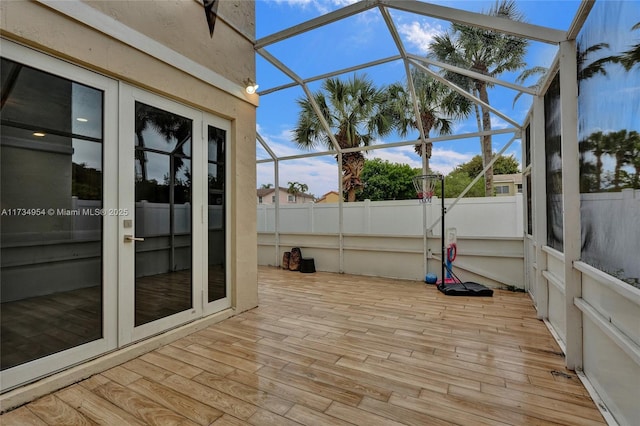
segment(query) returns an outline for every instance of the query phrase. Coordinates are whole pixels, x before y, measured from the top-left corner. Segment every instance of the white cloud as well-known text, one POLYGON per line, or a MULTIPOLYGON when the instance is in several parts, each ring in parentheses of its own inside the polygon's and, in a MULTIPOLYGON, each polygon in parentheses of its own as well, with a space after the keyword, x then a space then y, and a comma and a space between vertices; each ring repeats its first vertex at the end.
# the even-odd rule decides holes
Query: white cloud
POLYGON ((413 146, 406 146, 408 147, 380 149, 374 151, 366 157, 367 159, 378 158, 388 161, 392 163, 407 164, 413 168, 417 168, 421 167, 421 161, 415 152, 413 146))
POLYGON ((430 168, 434 171, 441 173, 445 175, 451 172, 455 167, 472 159, 475 154, 473 153, 464 153, 455 151, 434 146, 431 159, 430 160, 430 168))
POLYGON ((310 152, 322 152, 327 151, 327 148, 323 146, 309 151, 299 149, 295 143, 294 144, 293 130, 289 128, 282 128, 279 133, 271 134, 266 133, 260 130, 262 129, 258 125, 257 131, 269 147, 276 155, 278 157, 284 157, 303 154, 310 152))
MULTIPOLYGON (((319 157, 313 157, 279 161, 279 186, 288 187, 287 182, 298 182, 306 184, 309 188, 309 192, 318 197, 332 190, 338 190, 338 171, 335 158, 330 155, 319 157)), ((266 134, 259 125, 257 131, 269 147, 279 158, 288 156, 299 155, 306 152, 299 149, 292 140, 291 129, 286 128, 275 134, 266 134)), ((273 162, 257 164, 257 188, 264 184, 275 184, 274 167, 273 162)), ((258 142, 257 158, 261 159, 270 157, 258 142)))
MULTIPOLYGON (((446 175, 452 171, 457 166, 470 160, 476 154, 472 153, 465 153, 442 148, 434 145, 432 152, 432 156, 430 160, 430 167, 432 170, 446 175)), ((391 148, 376 150, 373 155, 366 158, 379 158, 394 163, 407 164, 414 168, 421 168, 422 164, 421 160, 415 152, 413 146, 398 148, 391 148)))
MULTIPOLYGON (((336 162, 333 157, 313 157, 309 158, 283 161, 279 162, 279 186, 287 188, 289 182, 299 182, 307 185, 309 189, 307 192, 319 197, 332 190, 337 190, 338 186, 338 170, 336 162)), ((262 163, 257 165, 257 187, 269 183, 274 184, 275 180, 273 163, 262 163)))
MULTIPOLYGON (((279 162, 279 185, 287 188, 287 182, 298 182, 306 184, 309 188, 309 192, 319 197, 330 191, 337 191, 339 170, 335 157, 331 155, 305 158, 291 160, 284 160, 279 162)), ((449 149, 439 148, 435 143, 430 163, 431 170, 447 175, 457 166, 470 160, 476 153, 459 152, 449 149)), ((404 147, 388 148, 373 150, 364 154, 367 159, 379 158, 394 163, 407 164, 414 168, 422 168, 421 160, 415 152, 412 144, 404 147)), ((286 129, 275 135, 263 134, 258 126, 258 131, 270 148, 280 157, 303 154, 291 141, 290 130, 286 129)), ((264 184, 275 184, 274 169, 274 164, 270 162, 257 164, 257 188, 264 184)), ((269 158, 268 154, 257 157, 260 158, 269 158)), ((258 153, 263 151, 258 148, 258 153)), ((376 142, 382 144, 381 140, 376 142)))
POLYGON ((424 54, 429 53, 429 45, 435 36, 444 32, 444 31, 440 24, 432 25, 427 22, 422 22, 414 21, 407 24, 402 24, 398 26, 398 31, 406 40, 409 46, 417 48, 418 52, 424 54))
POLYGON ((276 3, 289 5, 291 7, 295 7, 304 9, 309 8, 314 8, 319 12, 323 14, 327 13, 333 10, 347 6, 354 3, 358 2, 360 0, 271 0, 276 3))
POLYGON ((498 129, 503 129, 511 127, 511 125, 502 119, 498 117, 494 116, 491 116, 490 119, 491 125, 491 129, 497 130, 498 129))

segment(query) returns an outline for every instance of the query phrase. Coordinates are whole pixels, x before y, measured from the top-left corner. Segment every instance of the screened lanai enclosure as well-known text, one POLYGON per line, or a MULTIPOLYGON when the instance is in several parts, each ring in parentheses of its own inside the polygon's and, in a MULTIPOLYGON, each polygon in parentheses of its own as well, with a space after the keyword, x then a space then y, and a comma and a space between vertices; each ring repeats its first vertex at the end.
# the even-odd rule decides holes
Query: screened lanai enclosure
POLYGON ((640 4, 636 1, 213 0, 151 1, 0 1, 1 84, 0 189, 0 423, 5 424, 315 424, 640 424, 640 151, 640 4), (427 274, 443 275, 444 247, 457 244, 452 267, 458 278, 492 287, 492 298, 451 298, 424 282, 427 274), (443 177, 446 186, 424 204, 395 184, 429 173, 443 177), (316 273, 297 273, 280 268, 284 253, 295 247, 314 260, 316 273), (399 179, 377 171, 398 164, 399 179), (504 158, 511 158, 519 170, 501 171, 504 158))
POLYGON ((342 194, 334 204, 291 204, 274 197, 273 204, 258 204, 258 260, 261 265, 279 266, 284 252, 299 246, 321 271, 420 280, 429 272, 439 272, 442 261, 439 200, 420 205, 416 200, 356 201, 350 195, 366 186, 359 174, 366 159, 379 158, 411 165, 422 172, 447 174, 471 157, 455 155, 470 150, 483 157, 483 171, 474 179, 484 183, 488 198, 446 198, 446 222, 457 234, 456 273, 469 280, 528 292, 539 314, 562 348, 568 369, 576 370, 592 394, 601 401, 610 423, 637 424, 640 414, 637 399, 640 390, 640 3, 616 1, 486 3, 446 2, 446 6, 427 2, 383 0, 359 2, 316 12, 305 10, 305 17, 259 24, 256 46, 260 103, 257 120, 257 183, 285 187, 284 182, 306 182, 319 197, 328 188, 342 194), (359 111, 345 99, 363 94, 346 89, 364 78, 387 94, 375 113, 381 118, 388 107, 391 130, 352 119, 359 111), (519 158, 523 192, 510 197, 494 197, 493 164, 502 154, 519 158), (555 15, 553 20, 531 10, 542 6, 555 15))

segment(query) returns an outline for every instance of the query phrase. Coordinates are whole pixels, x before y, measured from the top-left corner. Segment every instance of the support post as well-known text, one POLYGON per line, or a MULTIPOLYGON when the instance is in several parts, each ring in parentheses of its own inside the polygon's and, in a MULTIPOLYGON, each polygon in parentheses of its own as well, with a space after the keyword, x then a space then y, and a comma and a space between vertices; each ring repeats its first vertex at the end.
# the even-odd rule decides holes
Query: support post
POLYGON ((579 156, 577 126, 577 80, 575 71, 577 66, 576 61, 576 44, 575 40, 560 42, 560 87, 562 158, 563 216, 563 233, 565 292, 566 355, 566 365, 569 370, 581 370, 583 362, 583 340, 582 313, 576 305, 574 300, 582 298, 581 273, 574 268, 574 262, 579 260, 581 255, 580 195, 579 180, 579 156))
POLYGON ((338 164, 339 193, 339 201, 338 205, 339 209, 339 273, 344 273, 344 234, 343 236, 344 228, 344 217, 343 213, 344 197, 344 186, 342 168, 343 156, 342 152, 338 152, 337 158, 338 164))
POLYGON ((444 190, 444 176, 439 174, 439 178, 441 181, 441 281, 444 286, 445 282, 445 261, 446 257, 445 250, 445 241, 444 237, 445 233, 445 214, 446 214, 444 190))
POLYGON ((533 232, 535 244, 535 257, 536 267, 534 281, 535 289, 535 297, 538 319, 548 319, 548 283, 542 272, 547 269, 547 255, 542 249, 547 241, 546 199, 545 146, 544 97, 536 96, 533 101, 533 117, 531 129, 532 139, 531 143, 532 157, 532 168, 531 173, 532 179, 532 200, 533 232))
POLYGON ((275 227, 274 232, 275 236, 276 266, 281 266, 280 243, 280 212, 279 173, 279 161, 276 159, 274 159, 274 171, 275 193, 275 213, 274 217, 275 223, 275 227))

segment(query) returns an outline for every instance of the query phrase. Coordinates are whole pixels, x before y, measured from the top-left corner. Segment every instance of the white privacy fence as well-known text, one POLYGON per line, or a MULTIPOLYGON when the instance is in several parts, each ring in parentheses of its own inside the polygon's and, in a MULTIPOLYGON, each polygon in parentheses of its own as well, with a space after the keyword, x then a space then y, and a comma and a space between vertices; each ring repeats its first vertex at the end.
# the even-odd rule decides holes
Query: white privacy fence
MULTIPOLYGON (((388 235, 423 235, 423 208, 426 209, 426 227, 430 228, 441 215, 441 200, 434 197, 431 204, 422 205, 416 200, 384 201, 371 201, 343 203, 343 231, 352 234, 388 235)), ((522 194, 513 196, 468 198, 462 199, 446 214, 445 223, 447 228, 455 227, 458 235, 473 237, 523 237, 523 205, 522 194)), ((286 233, 339 233, 339 203, 316 204, 280 204, 278 232, 286 233)), ((257 214, 257 232, 276 232, 276 211, 274 205, 258 205, 257 214)), ((440 224, 433 227, 433 235, 440 235, 440 224)), ((454 199, 445 199, 445 208, 452 203, 454 199)))
MULTIPOLYGON (((171 205, 167 203, 154 203, 145 201, 135 202, 136 235, 142 237, 162 235, 168 235, 171 230, 171 205)), ((101 216, 99 212, 102 210, 107 215, 110 209, 101 209, 102 202, 98 200, 85 200, 72 197, 72 205, 70 211, 76 212, 68 217, 71 222, 71 228, 74 232, 74 239, 78 239, 88 231, 100 231, 101 216)), ((173 233, 178 234, 187 234, 191 232, 191 206, 189 202, 184 204, 175 204, 173 208, 173 233)), ((208 213, 208 230, 222 230, 224 223, 224 208, 220 205, 209 205, 207 209, 208 213)))
POLYGON ((591 265, 623 280, 632 279, 640 282, 640 190, 626 189, 619 192, 614 192, 587 194, 581 194, 582 254, 582 260, 591 265))

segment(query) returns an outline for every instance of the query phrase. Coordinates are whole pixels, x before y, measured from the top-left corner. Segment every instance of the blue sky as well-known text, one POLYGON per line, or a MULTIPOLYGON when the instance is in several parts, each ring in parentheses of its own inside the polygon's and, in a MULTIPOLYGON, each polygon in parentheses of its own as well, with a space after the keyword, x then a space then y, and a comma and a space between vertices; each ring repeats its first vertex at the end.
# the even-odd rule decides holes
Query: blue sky
MULTIPOLYGON (((378 10, 374 9, 267 47, 265 49, 302 78, 307 78, 372 61, 398 55, 395 45, 378 10)), ((292 141, 291 132, 296 123, 298 110, 295 100, 303 96, 302 90, 296 87, 261 96, 257 116, 258 131, 278 156, 296 155, 302 153, 292 141)), ((258 39, 355 2, 348 0, 256 0, 256 33, 258 39)), ((311 193, 319 197, 329 191, 338 189, 339 172, 333 155, 279 162, 280 173, 279 177, 280 185, 286 187, 289 180, 307 184, 311 193)), ((391 16, 409 53, 426 56, 428 43, 434 35, 446 31, 450 23, 413 14, 391 10, 391 16)), ((579 6, 580 1, 517 1, 518 6, 530 23, 563 30, 567 30, 579 6)), ((434 144, 431 168, 445 174, 480 153, 479 138, 443 142, 434 144)), ((497 86, 489 91, 490 104, 517 122, 523 122, 532 101, 528 95, 523 95, 514 106, 513 99, 517 92, 497 86)), ((404 66, 400 60, 357 72, 366 73, 378 86, 405 80, 404 66)), ((291 82, 289 78, 258 55, 256 64, 259 90, 264 90, 291 82)), ((380 158, 421 168, 420 158, 413 152, 413 146, 399 148, 378 149, 367 154, 366 159, 380 158)), ((555 46, 531 41, 526 58, 528 65, 550 66, 557 51, 555 46)), ((486 11, 494 1, 439 1, 433 3, 478 12, 486 11)), ((257 166, 257 186, 275 182, 273 163, 264 163, 257 166)), ((477 132, 475 116, 455 123, 455 134, 477 132)), ((511 138, 511 133, 493 137, 493 149, 498 152, 511 138)), ((376 143, 381 144, 417 139, 417 132, 415 136, 403 139, 394 134, 376 143)), ((521 154, 520 141, 516 141, 505 151, 520 160, 521 154)), ((507 128, 508 124, 498 117, 492 116, 493 129, 507 128)), ((513 83, 518 73, 504 73, 500 78, 513 83)), ((257 150, 257 159, 269 158, 260 145, 257 150)), ((311 91, 319 90, 320 82, 310 83, 311 91)), ((339 77, 346 78, 354 73, 350 73, 339 77)))

